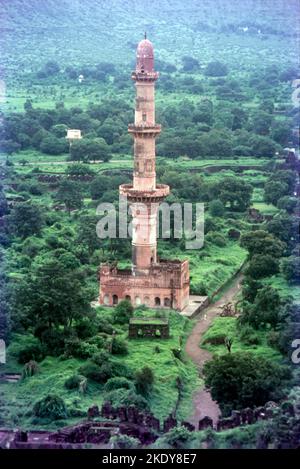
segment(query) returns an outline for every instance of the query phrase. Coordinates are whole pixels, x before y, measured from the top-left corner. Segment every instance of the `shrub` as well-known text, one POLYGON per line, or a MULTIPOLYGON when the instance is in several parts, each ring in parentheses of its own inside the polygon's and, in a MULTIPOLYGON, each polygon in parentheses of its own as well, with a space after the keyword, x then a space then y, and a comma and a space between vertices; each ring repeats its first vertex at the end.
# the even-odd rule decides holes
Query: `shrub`
POLYGON ((110 447, 114 448, 115 449, 134 449, 139 447, 140 445, 140 441, 136 438, 125 435, 118 435, 111 437, 109 441, 110 447))
POLYGON ((34 345, 32 344, 25 347, 19 351, 18 356, 18 362, 21 364, 25 364, 31 361, 34 361, 39 362, 43 360, 45 356, 44 350, 42 346, 38 344, 34 345))
POLYGON ((87 318, 80 320, 76 325, 75 328, 77 334, 80 339, 86 339, 93 336, 97 334, 97 327, 94 322, 87 318))
POLYGON ((188 448, 194 436, 192 432, 189 431, 186 427, 182 426, 181 427, 177 427, 173 428, 167 433, 165 434, 163 438, 166 443, 172 448, 177 449, 181 449, 188 448))
POLYGON ((128 354, 128 347, 127 343, 124 339, 116 337, 113 337, 112 340, 111 349, 111 353, 114 354, 119 355, 123 355, 128 354))
POLYGON ((267 333, 267 342, 269 346, 275 348, 279 349, 280 347, 280 332, 274 331, 276 330, 271 330, 271 331, 267 333))
POLYGON ((100 366, 96 365, 95 363, 89 362, 88 362, 79 369, 80 373, 82 374, 89 379, 99 383, 104 383, 110 378, 113 376, 113 368, 111 363, 107 362, 100 366))
POLYGON ((208 295, 207 294, 207 289, 206 285, 202 282, 198 283, 194 284, 196 285, 191 285, 191 293, 194 294, 204 296, 208 295))
POLYGON ((97 321, 98 332, 102 332, 110 335, 112 334, 114 329, 111 323, 105 319, 101 318, 100 317, 97 321))
POLYGON ((119 407, 123 405, 128 406, 132 405, 141 410, 149 410, 149 405, 146 399, 142 396, 136 393, 132 390, 128 390, 123 388, 119 388, 110 392, 106 396, 106 400, 115 408, 119 407))
POLYGON ((254 328, 249 325, 246 325, 242 327, 240 333, 240 340, 246 345, 257 345, 260 343, 260 339, 256 332, 254 328))
POLYGON ((138 393, 146 396, 147 395, 151 392, 154 382, 154 374, 151 368, 150 368, 146 366, 140 370, 136 372, 135 377, 135 385, 138 393))
POLYGON ((226 240, 226 239, 221 233, 213 232, 209 232, 206 236, 206 240, 219 247, 225 247, 227 243, 226 240))
POLYGON ((83 378, 82 376, 78 375, 72 375, 65 381, 64 385, 67 389, 71 390, 74 389, 78 389, 81 382, 83 378))
POLYGON ((127 324, 129 321, 130 317, 132 317, 134 309, 129 300, 122 300, 116 307, 114 313, 114 320, 116 323, 123 324, 127 324))
POLYGON ((52 394, 47 395, 47 396, 36 402, 33 408, 33 412, 36 417, 49 419, 54 420, 62 419, 67 417, 67 409, 64 400, 59 396, 52 394))
POLYGON ((241 234, 240 235, 240 231, 232 228, 230 229, 229 229, 227 233, 229 238, 233 240, 235 240, 239 239, 241 234))
POLYGON ((101 351, 92 356, 92 361, 98 365, 99 366, 100 366, 105 363, 108 362, 109 358, 110 358, 110 354, 106 351, 105 350, 101 350, 101 351))
POLYGON ((77 339, 70 339, 66 341, 66 348, 65 355, 68 356, 72 356, 81 359, 86 359, 92 357, 98 350, 98 349, 97 345, 88 343, 87 342, 83 342, 77 339))
POLYGON ((38 373, 39 371, 39 367, 36 361, 32 360, 25 364, 22 374, 22 377, 25 378, 30 377, 38 373))
POLYGON ((134 386, 133 383, 126 378, 122 377, 113 377, 115 378, 110 378, 106 383, 104 387, 105 391, 108 392, 121 388, 127 389, 129 390, 133 389, 134 386))
POLYGON ((225 208, 223 203, 218 199, 214 199, 216 200, 212 200, 209 205, 209 211, 211 216, 216 217, 222 217, 224 213, 225 208))

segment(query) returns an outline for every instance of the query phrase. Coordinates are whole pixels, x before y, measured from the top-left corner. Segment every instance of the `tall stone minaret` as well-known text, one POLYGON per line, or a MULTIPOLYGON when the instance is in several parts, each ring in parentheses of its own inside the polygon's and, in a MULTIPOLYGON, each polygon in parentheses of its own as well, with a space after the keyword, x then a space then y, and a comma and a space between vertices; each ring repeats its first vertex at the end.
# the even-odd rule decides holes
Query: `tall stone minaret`
POLYGON ((135 81, 136 89, 135 122, 129 125, 128 130, 134 137, 134 161, 133 184, 127 184, 120 186, 120 195, 126 195, 131 208, 133 218, 132 223, 132 260, 134 272, 146 272, 151 266, 157 264, 157 247, 156 234, 157 212, 159 204, 169 193, 169 186, 156 184, 155 153, 155 139, 161 130, 161 126, 155 123, 155 101, 154 97, 155 83, 159 75, 154 69, 154 53, 152 43, 146 37, 138 44, 136 56, 136 68, 131 77, 135 81))

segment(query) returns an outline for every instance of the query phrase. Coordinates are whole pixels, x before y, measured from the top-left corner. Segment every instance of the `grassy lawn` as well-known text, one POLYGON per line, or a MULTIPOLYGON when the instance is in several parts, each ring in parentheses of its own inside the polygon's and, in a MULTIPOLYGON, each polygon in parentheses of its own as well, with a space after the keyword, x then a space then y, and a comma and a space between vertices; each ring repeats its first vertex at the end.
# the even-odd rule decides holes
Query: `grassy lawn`
POLYGON ((225 336, 229 337, 233 339, 232 352, 251 352, 261 357, 275 361, 280 361, 283 355, 267 344, 266 333, 265 331, 256 331, 256 335, 259 343, 254 345, 247 345, 241 341, 237 328, 237 319, 230 317, 217 317, 204 335, 200 344, 200 347, 205 349, 214 354, 222 355, 228 352, 224 344, 216 345, 211 343, 225 336))

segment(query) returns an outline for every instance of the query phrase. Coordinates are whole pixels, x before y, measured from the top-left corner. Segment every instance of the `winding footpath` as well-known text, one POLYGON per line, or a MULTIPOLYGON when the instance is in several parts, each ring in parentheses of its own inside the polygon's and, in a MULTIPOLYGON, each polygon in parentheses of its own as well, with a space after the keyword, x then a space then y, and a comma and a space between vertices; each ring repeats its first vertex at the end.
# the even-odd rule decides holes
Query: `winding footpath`
MULTIPOLYGON (((198 319, 196 324, 187 340, 185 350, 187 354, 194 362, 198 368, 200 376, 201 376, 203 366, 205 362, 212 359, 212 354, 206 350, 200 348, 202 337, 215 318, 221 314, 223 306, 230 302, 233 302, 240 289, 242 274, 238 274, 235 278, 232 285, 226 290, 219 300, 211 304, 200 313, 195 319, 198 319)), ((193 400, 193 415, 187 420, 197 428, 199 420, 206 416, 212 418, 215 426, 221 413, 221 412, 217 403, 213 400, 209 391, 201 387, 201 388, 194 393, 193 400)))

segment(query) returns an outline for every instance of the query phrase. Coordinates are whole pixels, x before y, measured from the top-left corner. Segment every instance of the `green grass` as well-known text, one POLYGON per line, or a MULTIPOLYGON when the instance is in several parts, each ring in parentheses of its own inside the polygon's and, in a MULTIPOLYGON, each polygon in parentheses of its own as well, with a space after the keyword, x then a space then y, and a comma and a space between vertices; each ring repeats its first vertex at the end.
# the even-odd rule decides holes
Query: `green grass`
POLYGON ((264 215, 273 215, 279 211, 274 205, 265 203, 266 202, 254 202, 252 205, 253 208, 257 209, 264 215))
POLYGON ((270 277, 264 280, 264 283, 270 285, 277 290, 282 297, 292 297, 294 301, 299 303, 300 301, 300 286, 294 283, 290 283, 285 280, 282 276, 283 275, 278 275, 270 277))
POLYGON ((267 344, 266 336, 266 332, 261 330, 255 333, 259 340, 259 344, 255 345, 245 345, 240 339, 237 327, 237 319, 230 317, 217 317, 203 336, 200 344, 198 345, 202 348, 205 349, 214 354, 221 355, 228 353, 224 344, 216 345, 209 343, 209 341, 224 335, 233 339, 232 352, 252 352, 254 354, 273 361, 280 361, 283 355, 267 344))
MULTIPOLYGON (((151 411, 160 419, 166 418, 174 408, 178 395, 176 380, 179 375, 184 383, 183 397, 178 410, 178 418, 183 419, 192 411, 191 397, 194 389, 201 384, 196 367, 188 358, 183 357, 182 361, 175 358, 172 352, 172 348, 179 348, 179 336, 186 337, 193 324, 176 312, 165 313, 169 317, 171 338, 162 340, 158 339, 140 339, 128 341, 129 354, 119 359, 134 372, 146 365, 153 369, 155 377, 154 389, 150 399, 151 411), (159 347, 160 353, 154 352, 159 347)), ((69 391, 63 386, 67 378, 77 372, 78 368, 85 363, 85 360, 72 359, 64 360, 54 357, 47 357, 39 364, 40 372, 31 378, 27 378, 16 383, 1 383, 0 400, 0 419, 1 425, 8 427, 22 426, 22 428, 33 428, 32 415, 28 415, 35 401, 50 393, 56 393, 64 399, 69 409, 74 408, 86 411, 88 407, 94 404, 101 406, 104 399, 103 386, 89 381, 87 393, 83 395, 76 390, 69 391)), ((7 364, 2 370, 8 372, 21 372, 22 366, 17 363, 16 356, 18 351, 31 340, 30 336, 15 334, 7 352, 7 364)), ((57 422, 58 426, 74 423, 82 418, 67 418, 63 423, 57 422)), ((150 310, 138 313, 140 318, 154 316, 155 312, 150 310)), ((111 314, 111 308, 101 308, 100 314, 111 314)), ((56 423, 44 425, 36 425, 42 428, 55 428, 56 423)), ((127 331, 122 334, 127 339, 127 331)))
POLYGON ((233 275, 237 272, 244 262, 248 253, 235 242, 228 242, 225 247, 220 247, 213 245, 207 243, 202 252, 190 254, 187 250, 183 257, 188 257, 190 262, 191 285, 193 289, 201 282, 205 283, 206 290, 208 295, 212 295, 214 293, 224 284, 228 282, 233 275))

